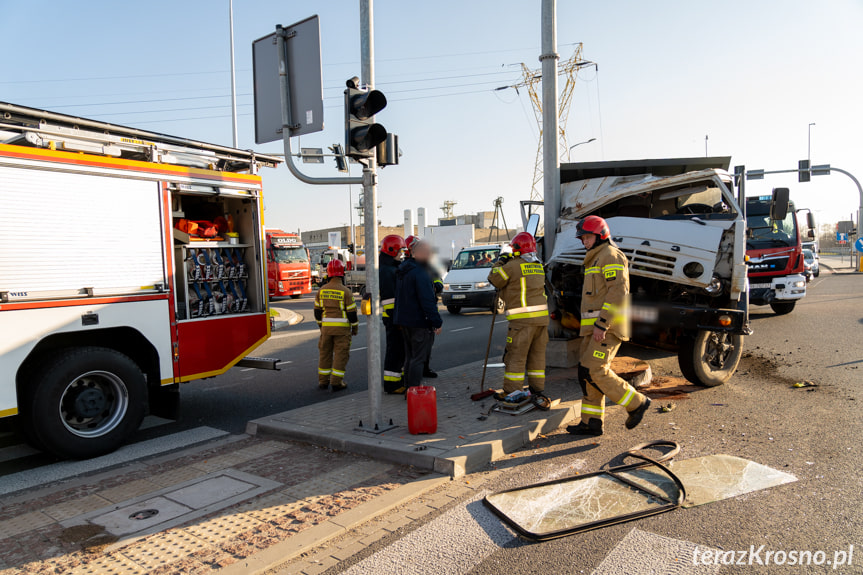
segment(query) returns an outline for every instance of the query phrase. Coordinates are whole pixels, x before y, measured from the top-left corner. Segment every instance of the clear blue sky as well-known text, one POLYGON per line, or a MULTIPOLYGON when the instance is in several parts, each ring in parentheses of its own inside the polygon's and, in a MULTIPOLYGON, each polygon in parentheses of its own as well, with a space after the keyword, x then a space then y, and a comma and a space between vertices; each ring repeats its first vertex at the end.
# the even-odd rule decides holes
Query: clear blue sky
MULTIPOLYGON (((830 163, 863 176, 862 109, 863 3, 858 0, 671 1, 559 2, 559 53, 566 59, 577 42, 584 42, 584 57, 599 63, 599 76, 589 69, 578 79, 567 131, 571 143, 598 138, 572 152, 574 161, 703 155, 706 134, 710 155, 732 155, 732 163, 767 169, 793 168, 807 153, 807 125, 812 121, 812 163, 830 163)), ((457 200, 457 213, 491 209, 494 197, 503 195, 508 222, 518 222, 518 200, 528 198, 536 149, 537 130, 526 92, 491 90, 518 82, 520 61, 538 68, 540 0, 375 1, 377 85, 391 101, 377 120, 400 137, 401 165, 382 170, 379 192, 384 223, 401 223, 403 209, 424 206, 437 218, 444 200, 457 200)), ((79 115, 227 145, 231 144, 227 0, 120 1, 0 0, 0 100, 79 115)), ((276 23, 289 24, 316 13, 321 17, 326 131, 301 138, 303 147, 324 147, 343 140, 342 92, 345 79, 360 73, 357 0, 311 1, 234 0, 241 148, 253 148, 251 41, 272 31, 276 23)), ((282 168, 264 171, 267 226, 310 229, 349 221, 347 187, 314 187, 298 183, 282 168)), ((750 193, 769 193, 771 186, 789 185, 799 206, 817 209, 820 221, 844 220, 858 205, 856 190, 845 176, 834 175, 798 185, 794 177, 750 183, 750 193)), ((337 175, 331 159, 325 166, 303 166, 312 175, 337 175)), ((279 142, 257 147, 261 151, 280 152, 279 142)))

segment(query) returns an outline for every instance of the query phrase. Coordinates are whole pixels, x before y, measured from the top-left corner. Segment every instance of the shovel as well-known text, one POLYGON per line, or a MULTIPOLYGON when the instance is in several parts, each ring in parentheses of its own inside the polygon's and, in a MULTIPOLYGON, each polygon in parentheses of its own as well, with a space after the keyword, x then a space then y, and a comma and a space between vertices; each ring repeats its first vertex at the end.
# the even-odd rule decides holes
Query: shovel
POLYGON ((496 293, 494 300, 492 318, 485 356, 484 363, 479 392, 471 395, 471 399, 474 401, 479 401, 491 396, 496 392, 492 389, 484 390, 484 381, 486 373, 492 338, 497 315, 498 305, 497 306, 498 296, 496 293))

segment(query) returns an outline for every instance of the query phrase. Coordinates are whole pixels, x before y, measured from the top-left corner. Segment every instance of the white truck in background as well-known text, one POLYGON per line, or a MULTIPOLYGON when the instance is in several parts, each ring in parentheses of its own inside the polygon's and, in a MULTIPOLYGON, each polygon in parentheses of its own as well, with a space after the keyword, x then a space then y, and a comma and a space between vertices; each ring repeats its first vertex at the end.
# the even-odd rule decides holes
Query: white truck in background
MULTIPOLYGON (((734 176, 728 172, 730 157, 625 161, 567 164, 561 165, 561 203, 558 220, 545 227, 555 233, 554 254, 544 256, 554 309, 550 328, 552 337, 568 339, 578 337, 585 248, 575 235, 576 224, 587 215, 599 215, 607 220, 614 241, 630 261, 632 339, 659 347, 677 349, 680 368, 685 378, 699 385, 717 386, 731 378, 741 358, 744 338, 748 333, 747 267, 744 260, 746 245, 746 219, 734 190, 734 176)), ((525 218, 526 230, 537 226, 525 218)))
POLYGON ((469 247, 474 245, 475 235, 474 224, 462 224, 464 225, 440 226, 436 226, 426 227, 423 239, 430 243, 434 252, 437 256, 437 259, 444 268, 448 268, 462 249, 469 247))

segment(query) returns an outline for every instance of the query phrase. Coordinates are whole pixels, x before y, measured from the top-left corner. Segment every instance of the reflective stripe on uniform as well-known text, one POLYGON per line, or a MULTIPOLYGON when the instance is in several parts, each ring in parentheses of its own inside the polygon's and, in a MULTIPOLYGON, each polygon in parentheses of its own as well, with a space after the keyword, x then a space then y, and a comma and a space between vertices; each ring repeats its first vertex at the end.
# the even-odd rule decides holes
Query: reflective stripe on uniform
POLYGON ((518 314, 525 313, 547 310, 548 308, 547 304, 538 304, 538 305, 515 308, 506 311, 506 316, 518 314))
POLYGON ((382 304, 384 308, 391 307, 393 307, 395 302, 395 298, 387 298, 389 299, 381 300, 381 304, 382 304))
POLYGON ((530 378, 544 378, 545 376, 545 371, 543 370, 532 370, 534 371, 529 370, 526 375, 530 378))
POLYGON ((401 381, 402 377, 401 373, 388 371, 384 370, 384 381, 396 382, 401 381))
POLYGON ((582 402, 581 411, 583 413, 589 414, 598 415, 602 416, 604 414, 604 410, 603 406, 599 406, 589 405, 582 402))
POLYGON ((332 371, 333 370, 327 369, 320 369, 319 367, 318 371, 319 375, 330 375, 332 371))
POLYGON ((517 373, 513 373, 505 372, 504 378, 511 381, 523 381, 525 378, 525 372, 517 373))
POLYGON ((584 274, 592 274, 596 273, 596 274, 600 273, 600 267, 596 266, 595 267, 585 268, 584 274))
POLYGON ((501 266, 497 266, 492 269, 492 273, 496 273, 500 275, 504 280, 508 280, 509 279, 509 275, 505 272, 501 266))
POLYGON ((336 377, 343 378, 345 374, 345 372, 334 369, 332 371, 332 375, 336 377))
POLYGON ((523 307, 527 307, 527 293, 526 278, 521 276, 520 281, 520 286, 521 290, 520 297, 521 304, 523 307))
POLYGON ((635 394, 634 390, 630 387, 625 394, 617 404, 624 406, 628 406, 635 394))
POLYGON ((508 315, 506 319, 510 321, 512 320, 523 319, 548 316, 548 310, 546 309, 544 310, 518 314, 512 315, 508 315))
POLYGON ((617 270, 622 271, 625 269, 623 265, 619 264, 609 264, 601 267, 603 272, 613 270, 617 270))

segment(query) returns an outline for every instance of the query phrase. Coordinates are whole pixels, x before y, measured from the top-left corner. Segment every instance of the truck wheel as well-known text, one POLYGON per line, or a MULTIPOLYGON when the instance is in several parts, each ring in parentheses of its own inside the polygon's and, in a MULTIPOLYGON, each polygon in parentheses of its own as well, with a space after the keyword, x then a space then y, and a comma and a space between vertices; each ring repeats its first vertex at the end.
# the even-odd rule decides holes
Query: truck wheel
POLYGON ((456 315, 460 314, 461 310, 461 306, 453 305, 448 305, 447 307, 447 311, 451 314, 456 315))
POLYGON ((770 303, 770 306, 777 315, 784 315, 792 312, 796 304, 796 301, 784 302, 777 302, 775 301, 770 303))
POLYGON ((115 450, 138 428, 144 416, 147 400, 146 382, 143 374, 135 362, 117 351, 100 347, 84 347, 62 352, 48 359, 34 375, 29 392, 24 402, 22 415, 36 442, 49 451, 61 457, 83 459, 105 454, 115 450))
POLYGON ((293 294, 289 296, 291 297, 289 298, 294 299, 298 299, 302 298, 302 294, 293 294))
POLYGON ((708 387, 714 387, 723 384, 731 378, 735 371, 742 355, 743 335, 700 330, 694 336, 684 336, 680 342, 678 354, 678 361, 681 371, 686 379, 697 385, 708 387))

